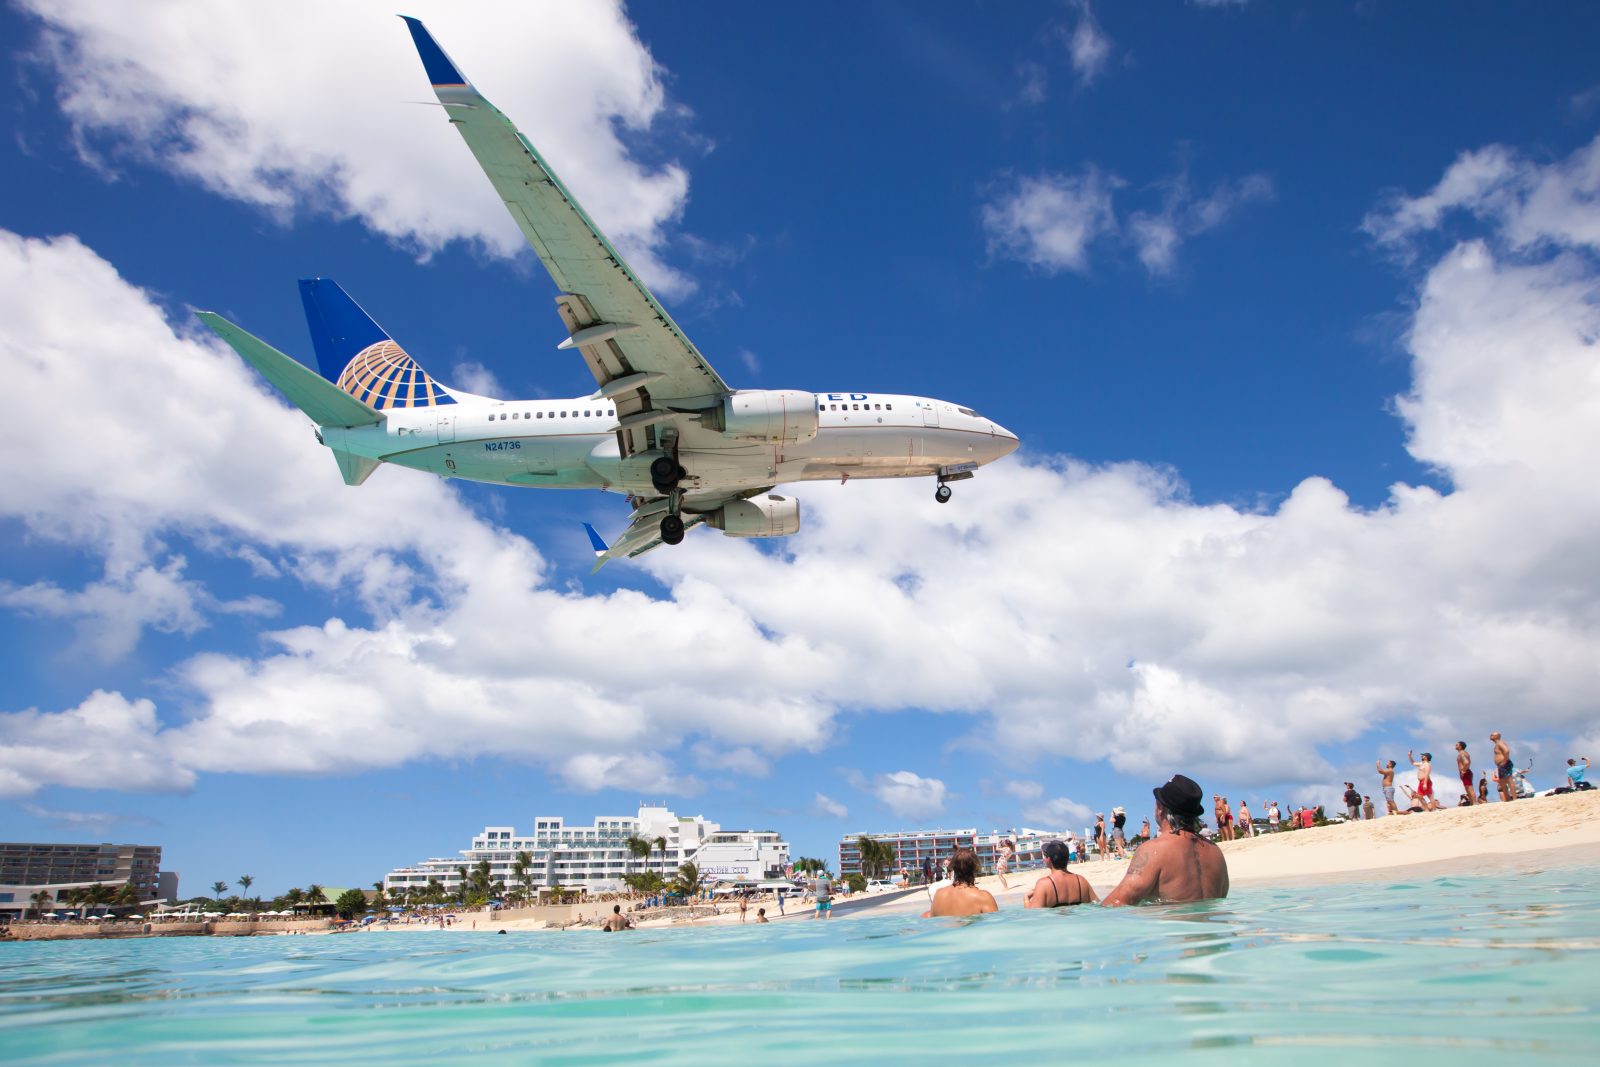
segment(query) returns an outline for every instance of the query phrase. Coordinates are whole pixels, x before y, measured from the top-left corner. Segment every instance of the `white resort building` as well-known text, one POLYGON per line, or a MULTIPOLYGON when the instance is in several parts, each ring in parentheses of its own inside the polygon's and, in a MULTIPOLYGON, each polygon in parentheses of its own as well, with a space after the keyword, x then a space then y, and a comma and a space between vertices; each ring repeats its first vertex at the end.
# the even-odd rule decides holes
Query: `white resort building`
POLYGON ((981 834, 975 828, 914 830, 845 835, 839 843, 839 865, 841 877, 862 872, 857 842, 863 835, 889 845, 895 853, 894 871, 904 870, 914 878, 922 871, 924 862, 936 873, 959 846, 977 851, 981 870, 986 873, 994 872, 1003 840, 1011 840, 1018 852, 1011 864, 1013 870, 1043 867, 1042 846, 1047 840, 1072 838, 1072 833, 1026 828, 1018 828, 981 834))
POLYGON ((696 864, 704 882, 755 882, 781 877, 789 863, 789 846, 776 831, 726 830, 701 816, 680 817, 664 806, 642 805, 636 817, 614 816, 597 818, 591 826, 568 826, 561 817, 537 816, 532 834, 519 834, 513 826, 489 826, 473 837, 470 848, 461 851, 458 858, 436 858, 392 871, 384 879, 385 892, 422 889, 433 879, 448 892, 461 885, 461 872, 486 859, 490 866, 490 881, 518 888, 517 854, 526 852, 533 862, 528 876, 529 888, 561 887, 602 893, 624 889, 623 875, 651 870, 670 880, 685 861, 696 864), (654 846, 648 858, 636 858, 625 842, 636 835, 654 846))

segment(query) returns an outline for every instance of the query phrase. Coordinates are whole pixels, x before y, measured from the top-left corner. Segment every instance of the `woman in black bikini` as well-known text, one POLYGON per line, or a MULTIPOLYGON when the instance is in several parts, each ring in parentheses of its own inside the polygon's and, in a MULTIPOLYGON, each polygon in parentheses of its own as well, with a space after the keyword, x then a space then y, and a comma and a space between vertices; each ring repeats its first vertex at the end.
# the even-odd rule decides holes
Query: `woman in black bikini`
POLYGON ((1040 879, 1025 897, 1025 908, 1053 908, 1097 902, 1098 898, 1092 886, 1081 876, 1067 870, 1068 850, 1060 841, 1045 842, 1042 850, 1047 868, 1046 875, 1040 879))

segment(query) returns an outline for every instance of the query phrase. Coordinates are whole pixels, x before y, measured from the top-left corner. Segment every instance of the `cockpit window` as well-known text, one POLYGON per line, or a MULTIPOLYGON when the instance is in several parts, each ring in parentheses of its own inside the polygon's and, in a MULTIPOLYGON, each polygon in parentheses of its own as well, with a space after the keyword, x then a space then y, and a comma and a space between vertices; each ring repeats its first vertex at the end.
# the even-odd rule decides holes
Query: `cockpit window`
POLYGON ((973 417, 981 417, 975 410, 965 407, 958 407, 958 411, 963 414, 973 417))

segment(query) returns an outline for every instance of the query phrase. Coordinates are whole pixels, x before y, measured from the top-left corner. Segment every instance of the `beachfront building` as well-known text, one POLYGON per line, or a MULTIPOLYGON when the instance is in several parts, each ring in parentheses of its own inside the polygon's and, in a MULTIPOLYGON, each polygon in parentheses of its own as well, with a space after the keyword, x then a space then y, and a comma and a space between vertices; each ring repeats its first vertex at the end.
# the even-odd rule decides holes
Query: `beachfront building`
POLYGON ((980 834, 975 828, 941 829, 848 834, 839 843, 839 868, 841 876, 862 873, 857 842, 863 836, 888 844, 894 849, 897 858, 891 877, 903 870, 914 880, 920 878, 925 859, 937 877, 944 860, 959 846, 977 850, 982 872, 992 873, 1001 851, 1000 841, 1009 839, 1016 845, 1017 857, 1011 863, 1012 870, 1043 866, 1042 846, 1045 841, 1067 838, 1068 833, 1024 828, 980 834))
POLYGON ((483 860, 489 862, 490 880, 513 890, 523 885, 518 873, 518 856, 525 853, 531 861, 527 879, 528 888, 582 888, 592 893, 623 890, 623 875, 650 870, 670 881, 684 862, 695 862, 705 882, 757 882, 782 876, 789 862, 789 846, 775 830, 727 830, 701 816, 681 817, 663 806, 641 805, 636 816, 598 817, 591 826, 568 826, 562 817, 537 816, 532 833, 519 834, 513 826, 489 826, 472 838, 471 845, 455 858, 432 859, 392 871, 384 878, 385 892, 424 890, 431 880, 450 893, 461 885, 462 875, 483 860), (649 857, 636 857, 627 847, 629 837, 638 837, 653 844, 649 857))
POLYGON ((113 890, 131 884, 141 901, 176 898, 177 874, 160 871, 161 847, 157 846, 120 844, 32 843, 4 842, 0 844, 0 918, 17 918, 34 907, 34 896, 46 891, 54 901, 60 901, 69 891, 101 885, 113 890))

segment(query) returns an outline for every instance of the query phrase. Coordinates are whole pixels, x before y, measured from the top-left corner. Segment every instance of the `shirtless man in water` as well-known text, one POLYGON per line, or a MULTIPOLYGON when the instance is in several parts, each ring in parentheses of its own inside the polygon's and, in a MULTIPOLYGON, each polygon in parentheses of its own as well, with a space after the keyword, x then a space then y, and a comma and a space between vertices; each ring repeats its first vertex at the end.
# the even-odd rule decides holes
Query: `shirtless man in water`
POLYGON ((1200 836, 1200 821, 1204 813, 1203 792, 1195 782, 1183 775, 1175 775, 1168 783, 1154 789, 1159 836, 1139 847, 1123 880, 1103 901, 1109 907, 1149 902, 1182 902, 1227 897, 1229 880, 1225 859, 1216 845, 1200 836))
MULTIPOLYGON (((1059 841, 1048 841, 1041 847, 1047 870, 1025 897, 1024 907, 1030 909, 1050 908, 1097 902, 1097 893, 1085 878, 1067 870, 1069 853, 1066 845, 1059 841)), ((1150 846, 1141 844, 1141 851, 1150 846)))
POLYGON ((971 848, 957 847, 950 861, 951 883, 934 894, 930 908, 922 914, 923 918, 947 916, 964 916, 998 911, 997 903, 991 893, 975 886, 979 863, 976 852, 971 848))

